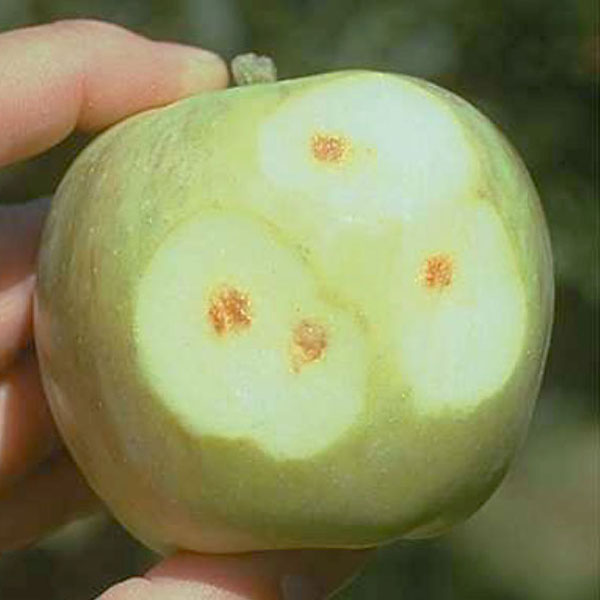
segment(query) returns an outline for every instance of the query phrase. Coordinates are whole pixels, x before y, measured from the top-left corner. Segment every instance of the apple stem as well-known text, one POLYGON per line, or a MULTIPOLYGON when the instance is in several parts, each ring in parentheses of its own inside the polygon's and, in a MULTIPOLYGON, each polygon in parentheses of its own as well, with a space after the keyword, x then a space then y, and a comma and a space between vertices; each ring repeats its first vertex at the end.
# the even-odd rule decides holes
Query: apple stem
POLYGON ((258 84, 259 83, 271 83, 277 81, 277 73, 275 65, 272 59, 267 56, 263 56, 252 53, 247 53, 235 57, 231 62, 231 69, 234 81, 238 86, 258 84))

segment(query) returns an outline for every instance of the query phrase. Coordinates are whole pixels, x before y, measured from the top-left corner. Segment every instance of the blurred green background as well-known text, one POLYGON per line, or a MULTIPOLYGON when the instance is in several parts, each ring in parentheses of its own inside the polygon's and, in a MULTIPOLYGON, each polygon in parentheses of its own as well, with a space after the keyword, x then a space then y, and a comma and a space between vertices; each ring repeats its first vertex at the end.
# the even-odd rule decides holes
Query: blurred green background
MULTIPOLYGON (((598 6, 591 0, 245 0, 0 0, 0 31, 70 17, 94 17, 118 23, 150 36, 202 45, 229 57, 250 49, 275 56, 282 78, 355 66, 391 70, 427 78, 466 97, 499 124, 523 156, 539 188, 549 222, 556 262, 557 290, 555 326, 545 379, 530 434, 506 481, 479 514, 444 537, 432 541, 400 542, 380 550, 375 560, 338 598, 345 600, 406 599, 591 600, 599 598, 600 531, 599 514, 600 443, 598 424, 598 315, 600 300, 598 260, 599 219, 598 202, 598 95, 599 53, 598 6)), ((0 556, 0 600, 75 600, 93 598, 110 583, 147 568, 156 559, 104 515, 75 524, 29 549, 0 556)), ((19 202, 52 191, 85 138, 76 135, 43 157, 0 171, 0 199, 19 202)))

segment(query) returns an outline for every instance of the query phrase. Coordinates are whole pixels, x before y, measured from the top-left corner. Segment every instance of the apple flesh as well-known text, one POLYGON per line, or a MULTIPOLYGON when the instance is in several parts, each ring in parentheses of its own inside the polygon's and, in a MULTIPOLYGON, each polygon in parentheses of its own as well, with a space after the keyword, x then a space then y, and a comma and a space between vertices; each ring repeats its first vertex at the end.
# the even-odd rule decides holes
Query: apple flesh
POLYGON ((42 240, 35 308, 35 333, 44 384, 59 429, 92 487, 131 532, 153 548, 221 552, 300 547, 365 547, 405 536, 436 535, 472 513, 497 487, 526 429, 539 386, 549 338, 553 299, 551 252, 537 193, 520 159, 497 129, 469 103, 427 82, 403 76, 362 71, 349 71, 205 94, 136 116, 105 132, 80 155, 59 186, 42 240))

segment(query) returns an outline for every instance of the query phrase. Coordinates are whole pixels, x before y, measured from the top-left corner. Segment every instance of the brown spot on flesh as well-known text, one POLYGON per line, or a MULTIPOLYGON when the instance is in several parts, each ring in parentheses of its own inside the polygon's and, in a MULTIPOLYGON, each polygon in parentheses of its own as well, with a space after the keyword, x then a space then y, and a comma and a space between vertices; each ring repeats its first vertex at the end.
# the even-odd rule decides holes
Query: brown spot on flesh
POLYGON ((249 327, 252 323, 251 304, 249 296, 232 287, 223 287, 212 296, 208 313, 209 321, 216 333, 222 336, 232 332, 239 332, 249 327))
POLYGON ((335 164, 342 162, 346 157, 349 147, 348 141, 340 135, 324 134, 319 133, 312 136, 311 141, 311 149, 313 157, 320 162, 335 164))
POLYGON ((292 370, 297 373, 305 366, 320 360, 324 357, 327 346, 327 333, 324 327, 318 323, 304 318, 295 328, 293 334, 291 354, 292 364, 292 370))
POLYGON ((427 258, 423 267, 422 280, 425 286, 430 289, 442 289, 447 287, 452 283, 453 273, 453 265, 451 257, 445 254, 436 254, 427 258))

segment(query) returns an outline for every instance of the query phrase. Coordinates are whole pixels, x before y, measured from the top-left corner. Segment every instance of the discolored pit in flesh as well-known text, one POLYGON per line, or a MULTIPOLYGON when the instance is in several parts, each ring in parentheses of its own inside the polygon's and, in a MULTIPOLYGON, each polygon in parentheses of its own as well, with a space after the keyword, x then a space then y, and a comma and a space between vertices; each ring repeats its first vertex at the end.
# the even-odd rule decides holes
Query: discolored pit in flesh
POLYGON ((462 205, 458 204, 413 220, 399 244, 392 308, 403 306, 397 313, 397 325, 392 334, 403 376, 414 392, 414 406, 424 413, 467 413, 494 399, 513 374, 524 349, 528 314, 523 284, 509 234, 495 207, 479 203, 462 205))
POLYGON ((449 287, 452 283, 454 271, 454 267, 452 259, 448 254, 436 254, 427 258, 422 269, 421 280, 425 287, 434 290, 440 290, 449 287))
POLYGON ((310 142, 312 155, 318 162, 332 164, 339 164, 343 162, 349 153, 350 145, 347 139, 340 135, 336 134, 315 133, 311 138, 310 142))
POLYGON ((211 296, 207 317, 213 329, 217 335, 222 336, 232 333, 238 333, 249 328, 252 323, 251 303, 249 295, 235 288, 227 286, 223 286, 211 296))
POLYGON ((306 366, 321 360, 324 356, 328 345, 326 328, 317 322, 308 319, 304 319, 294 328, 291 349, 291 368, 293 372, 298 373, 306 366))

